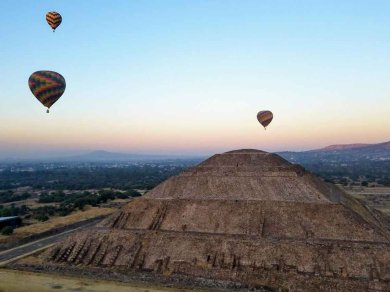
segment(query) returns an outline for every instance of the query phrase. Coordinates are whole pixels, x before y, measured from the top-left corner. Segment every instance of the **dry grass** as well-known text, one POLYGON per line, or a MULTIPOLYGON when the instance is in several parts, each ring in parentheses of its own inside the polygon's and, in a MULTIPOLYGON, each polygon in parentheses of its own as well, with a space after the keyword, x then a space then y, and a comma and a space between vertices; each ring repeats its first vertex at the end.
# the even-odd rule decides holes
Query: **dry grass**
POLYGON ((34 209, 40 207, 49 206, 53 206, 60 205, 57 203, 38 203, 36 198, 30 198, 25 200, 19 201, 6 203, 2 204, 2 205, 7 207, 13 205, 17 206, 15 207, 20 207, 21 205, 25 205, 30 208, 34 209))
POLYGON ((390 187, 366 187, 358 186, 354 186, 352 187, 342 187, 346 192, 352 194, 352 195, 361 194, 388 194, 390 197, 390 187))
POLYGON ((353 187, 344 188, 345 191, 354 197, 360 200, 370 207, 382 212, 385 216, 390 218, 390 187, 367 187, 355 186, 353 187))
POLYGON ((90 207, 86 206, 85 211, 78 211, 74 212, 67 216, 50 217, 48 221, 44 222, 40 222, 26 226, 15 229, 13 234, 9 236, 0 235, 0 242, 4 242, 9 240, 13 240, 31 235, 32 234, 40 233, 54 228, 60 227, 74 223, 80 221, 85 220, 96 217, 102 215, 106 215, 111 213, 115 211, 115 208, 108 208, 90 207))
POLYGON ((135 283, 126 283, 110 281, 95 280, 87 278, 70 277, 59 275, 36 273, 11 270, 0 269, 0 292, 6 291, 23 292, 27 291, 32 292, 63 291, 80 291, 87 292, 91 291, 102 292, 114 291, 119 292, 143 292, 147 291, 151 292, 164 291, 170 291, 174 292, 183 291, 188 291, 190 290, 160 287, 152 287, 151 285, 135 283))

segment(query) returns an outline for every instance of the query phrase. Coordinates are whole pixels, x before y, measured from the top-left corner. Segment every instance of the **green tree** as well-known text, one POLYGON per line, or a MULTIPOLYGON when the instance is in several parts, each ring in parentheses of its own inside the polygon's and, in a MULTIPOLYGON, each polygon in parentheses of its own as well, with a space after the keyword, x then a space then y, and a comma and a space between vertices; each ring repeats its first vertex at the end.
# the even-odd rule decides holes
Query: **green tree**
POLYGON ((49 217, 45 214, 38 214, 35 218, 40 221, 43 222, 47 221, 48 219, 49 221, 49 217))
POLYGON ((10 226, 4 226, 6 227, 2 228, 1 233, 3 235, 10 235, 12 234, 14 229, 10 226))

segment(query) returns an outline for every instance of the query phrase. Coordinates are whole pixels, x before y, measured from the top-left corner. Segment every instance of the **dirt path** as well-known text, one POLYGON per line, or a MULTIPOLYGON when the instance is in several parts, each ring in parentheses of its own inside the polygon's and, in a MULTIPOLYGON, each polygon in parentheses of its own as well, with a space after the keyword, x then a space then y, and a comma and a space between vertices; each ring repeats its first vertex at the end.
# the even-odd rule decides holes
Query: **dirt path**
POLYGON ((169 288, 152 286, 135 283, 124 283, 107 281, 95 280, 87 278, 80 278, 48 274, 34 273, 3 269, 0 269, 0 292, 39 292, 56 291, 93 292, 104 292, 102 291, 111 292, 147 292, 168 291, 172 292, 187 291, 191 290, 169 288))

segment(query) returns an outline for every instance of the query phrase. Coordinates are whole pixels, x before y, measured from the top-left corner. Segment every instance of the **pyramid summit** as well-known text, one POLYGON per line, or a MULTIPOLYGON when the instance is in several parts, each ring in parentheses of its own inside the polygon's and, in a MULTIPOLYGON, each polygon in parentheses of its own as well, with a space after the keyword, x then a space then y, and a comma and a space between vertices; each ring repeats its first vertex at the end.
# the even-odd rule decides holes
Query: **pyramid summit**
POLYGON ((61 270, 86 270, 98 275, 140 275, 145 273, 152 277, 174 282, 181 281, 192 284, 217 283, 222 286, 229 283, 244 287, 265 287, 290 291, 302 290, 307 291, 334 290, 347 291, 390 290, 390 235, 385 222, 375 213, 334 186, 324 182, 298 165, 293 165, 277 155, 257 150, 244 149, 214 155, 200 164, 166 180, 142 197, 135 199, 122 209, 86 232, 75 233, 40 256, 46 268, 61 270))
POLYGON ((317 187, 318 180, 309 174, 300 166, 291 164, 287 161, 277 155, 257 150, 236 150, 220 154, 215 155, 198 165, 185 171, 181 174, 171 178, 161 184, 148 193, 147 198, 164 199, 171 199, 175 198, 180 199, 206 200, 210 199, 225 200, 250 200, 273 201, 320 202, 326 203, 330 200, 317 187))

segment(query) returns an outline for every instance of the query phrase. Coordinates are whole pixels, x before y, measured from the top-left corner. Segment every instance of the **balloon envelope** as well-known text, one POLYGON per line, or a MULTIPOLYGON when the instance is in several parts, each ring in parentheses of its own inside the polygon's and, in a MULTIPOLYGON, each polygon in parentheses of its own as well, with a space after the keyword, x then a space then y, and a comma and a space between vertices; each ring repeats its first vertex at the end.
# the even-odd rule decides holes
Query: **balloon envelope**
POLYGON ((49 25, 50 25, 53 30, 53 31, 61 24, 62 20, 62 18, 60 14, 56 12, 52 11, 46 14, 46 20, 49 25))
POLYGON ((261 111, 257 114, 257 118, 260 124, 265 128, 270 124, 273 118, 273 115, 271 111, 265 110, 267 111, 261 111))
POLYGON ((49 108, 62 96, 64 92, 66 87, 66 83, 64 77, 58 73, 51 71, 38 71, 33 73, 30 77, 28 81, 29 87, 34 96, 46 107, 49 108))

